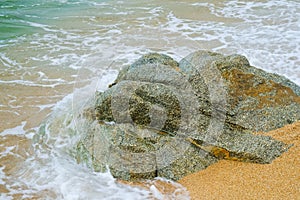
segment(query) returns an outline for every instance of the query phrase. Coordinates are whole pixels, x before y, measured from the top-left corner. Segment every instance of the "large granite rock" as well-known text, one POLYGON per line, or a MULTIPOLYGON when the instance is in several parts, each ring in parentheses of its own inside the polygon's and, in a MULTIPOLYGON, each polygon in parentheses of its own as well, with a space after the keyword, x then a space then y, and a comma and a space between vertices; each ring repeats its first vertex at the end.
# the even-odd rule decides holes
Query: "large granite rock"
POLYGON ((207 79, 208 85, 214 85, 209 82, 209 76, 216 77, 215 73, 218 73, 223 79, 223 86, 227 92, 227 116, 230 123, 237 124, 251 130, 258 131, 268 131, 293 122, 300 118, 299 106, 300 102, 300 87, 284 77, 276 74, 268 73, 260 69, 250 66, 248 60, 243 56, 237 55, 225 56, 215 53, 203 51, 199 51, 189 55, 179 63, 180 69, 187 74, 197 87, 198 83, 195 79, 197 79, 198 75, 204 73, 204 79, 207 79))
POLYGON ((267 136, 251 134, 255 131, 265 131, 277 128, 300 119, 300 90, 298 86, 282 76, 271 74, 251 66, 245 57, 238 55, 225 56, 220 54, 204 51, 199 51, 189 55, 178 63, 168 56, 159 54, 149 54, 142 57, 131 65, 123 69, 114 83, 104 92, 96 93, 94 105, 86 109, 84 115, 85 120, 84 133, 77 146, 77 161, 86 163, 97 171, 104 171, 108 165, 111 172, 115 177, 126 180, 148 179, 160 176, 176 180, 188 174, 201 170, 221 159, 228 159, 248 162, 263 163, 269 163, 288 149, 288 145, 267 136))

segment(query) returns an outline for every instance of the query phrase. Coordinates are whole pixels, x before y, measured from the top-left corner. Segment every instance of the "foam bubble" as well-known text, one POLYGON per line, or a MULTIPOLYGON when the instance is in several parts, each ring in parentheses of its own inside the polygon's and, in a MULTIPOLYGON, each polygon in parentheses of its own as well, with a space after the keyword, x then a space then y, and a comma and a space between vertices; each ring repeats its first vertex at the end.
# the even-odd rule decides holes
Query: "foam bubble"
POLYGON ((21 124, 21 125, 15 127, 10 129, 7 129, 0 133, 0 136, 13 135, 24 135, 24 128, 26 124, 26 121, 23 121, 21 124))

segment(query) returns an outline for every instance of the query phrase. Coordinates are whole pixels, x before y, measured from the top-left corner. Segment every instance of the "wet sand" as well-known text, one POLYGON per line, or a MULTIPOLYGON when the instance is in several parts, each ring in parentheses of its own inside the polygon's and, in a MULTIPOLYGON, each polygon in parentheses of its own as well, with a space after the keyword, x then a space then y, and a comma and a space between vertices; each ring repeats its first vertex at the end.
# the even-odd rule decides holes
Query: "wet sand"
POLYGON ((294 144, 289 150, 280 157, 276 159, 270 164, 261 164, 245 163, 233 161, 223 160, 199 172, 187 176, 180 180, 179 183, 186 187, 190 194, 192 200, 219 199, 225 200, 240 199, 252 199, 278 199, 300 200, 300 121, 295 123, 276 130, 265 133, 257 133, 271 136, 288 144, 294 144))

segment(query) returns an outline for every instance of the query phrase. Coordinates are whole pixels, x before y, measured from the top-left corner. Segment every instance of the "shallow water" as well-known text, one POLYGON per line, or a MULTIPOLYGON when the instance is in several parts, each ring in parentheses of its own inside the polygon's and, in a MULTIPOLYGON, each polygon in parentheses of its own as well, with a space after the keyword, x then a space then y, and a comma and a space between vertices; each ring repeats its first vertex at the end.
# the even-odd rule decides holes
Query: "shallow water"
MULTIPOLYGON (((36 1, 0 1, 0 8, 0 153, 0 199, 144 199, 148 198, 167 199, 189 199, 188 194, 181 185, 163 180, 176 189, 161 193, 155 181, 150 183, 148 188, 137 188, 116 182, 109 173, 96 173, 85 167, 77 164, 68 153, 77 137, 48 135, 49 141, 45 146, 31 143, 40 123, 52 112, 59 113, 74 112, 74 106, 99 89, 103 90, 115 77, 119 69, 146 53, 154 51, 167 54, 178 60, 198 49, 205 49, 226 54, 238 53, 246 56, 252 65, 283 75, 300 85, 300 4, 298 0, 250 1, 170 1, 142 1, 132 0, 126 1, 66 0, 36 1), (77 89, 85 86, 85 89, 77 89)), ((62 130, 68 125, 62 123, 62 130)))

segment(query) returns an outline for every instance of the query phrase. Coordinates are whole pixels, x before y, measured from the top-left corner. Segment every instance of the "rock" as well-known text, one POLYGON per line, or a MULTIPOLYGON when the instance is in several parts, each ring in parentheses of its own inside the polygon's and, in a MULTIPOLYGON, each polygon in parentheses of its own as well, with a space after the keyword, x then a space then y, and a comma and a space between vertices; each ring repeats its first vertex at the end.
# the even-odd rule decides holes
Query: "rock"
MULTIPOLYGON (((213 85, 209 82, 210 76, 216 77, 216 73, 222 78, 223 86, 227 93, 227 114, 227 119, 231 124, 235 124, 254 131, 267 131, 278 128, 296 121, 300 116, 300 87, 284 77, 276 74, 269 73, 251 66, 248 61, 244 56, 237 55, 225 56, 215 53, 203 51, 199 51, 191 54, 182 60, 179 64, 180 69, 190 76, 191 81, 201 73, 205 73, 206 84, 213 85)), ((200 85, 196 81, 195 86, 200 85)))
POLYGON ((84 139, 79 142, 77 146, 77 161, 88 163, 97 171, 104 171, 108 165, 112 174, 116 177, 125 180, 129 180, 152 179, 158 176, 165 177, 176 180, 180 177, 180 174, 187 174, 191 171, 198 171, 218 161, 214 156, 199 148, 193 145, 188 141, 183 138, 171 136, 152 129, 144 129, 125 122, 124 124, 94 124, 87 134, 84 139))
POLYGON ((221 159, 227 159, 247 162, 264 163, 269 163, 288 149, 288 145, 267 136, 253 134, 254 131, 275 129, 300 118, 300 106, 299 87, 287 79, 278 75, 268 73, 251 66, 245 57, 238 55, 225 56, 220 54, 204 51, 198 51, 186 57, 178 63, 168 56, 159 54, 147 54, 131 65, 123 69, 115 82, 108 90, 96 94, 95 104, 85 110, 84 134, 77 145, 77 161, 86 163, 97 171, 104 171, 107 165, 111 172, 116 178, 133 181, 143 179, 149 179, 159 176, 177 180, 188 174, 201 170, 221 159))

